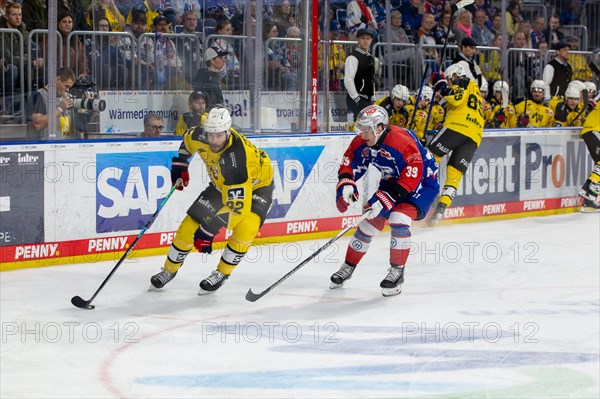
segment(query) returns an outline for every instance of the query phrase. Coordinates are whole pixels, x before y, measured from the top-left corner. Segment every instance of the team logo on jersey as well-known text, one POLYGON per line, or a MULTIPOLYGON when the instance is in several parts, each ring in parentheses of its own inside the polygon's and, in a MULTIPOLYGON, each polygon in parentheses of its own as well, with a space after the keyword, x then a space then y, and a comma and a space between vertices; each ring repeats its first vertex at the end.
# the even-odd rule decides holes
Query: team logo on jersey
POLYGON ((158 206, 170 190, 171 186, 170 167, 172 158, 177 152, 163 151, 165 152, 146 152, 124 153, 96 154, 96 233, 136 230, 142 228, 156 211, 158 206))
POLYGON ((227 192, 227 196, 228 200, 234 201, 238 200, 242 200, 245 198, 244 189, 243 187, 237 187, 235 188, 229 189, 227 192))

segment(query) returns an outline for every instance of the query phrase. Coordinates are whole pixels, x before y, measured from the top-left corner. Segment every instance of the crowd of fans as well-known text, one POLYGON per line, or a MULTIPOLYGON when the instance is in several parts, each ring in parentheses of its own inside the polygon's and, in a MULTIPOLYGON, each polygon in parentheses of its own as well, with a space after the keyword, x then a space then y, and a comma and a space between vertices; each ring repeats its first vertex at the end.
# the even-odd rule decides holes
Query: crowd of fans
MULTIPOLYGON (((204 49, 211 48, 225 63, 215 71, 220 78, 221 89, 243 89, 248 66, 244 61, 243 40, 236 40, 236 36, 255 35, 257 11, 261 13, 265 60, 263 85, 265 90, 298 90, 301 64, 301 39, 305 37, 301 23, 303 2, 292 0, 263 0, 263 10, 257 10, 255 1, 151 0, 109 0, 85 1, 63 0, 58 2, 57 26, 62 57, 58 66, 70 66, 78 79, 94 81, 98 88, 198 89, 198 76, 211 68, 213 58, 207 59, 204 49), (72 31, 89 31, 97 34, 66 40, 72 31), (118 36, 109 33, 126 32, 132 35, 118 36), (182 37, 169 36, 176 33, 182 37)), ((464 37, 472 38, 478 46, 502 48, 503 40, 508 40, 508 48, 532 50, 512 52, 508 67, 511 100, 526 95, 531 82, 540 78, 550 50, 558 43, 568 42, 572 51, 579 50, 581 39, 564 33, 560 25, 579 24, 584 1, 545 1, 545 7, 552 12, 546 20, 542 15, 524 16, 522 0, 510 2, 505 15, 501 14, 500 1, 479 0, 452 15, 450 0, 393 0, 390 14, 391 26, 386 26, 386 13, 383 0, 353 0, 349 1, 329 1, 329 11, 321 14, 321 31, 329 30, 330 40, 354 40, 358 29, 371 29, 375 34, 374 45, 379 41, 406 45, 386 54, 375 54, 394 65, 402 65, 404 73, 394 74, 394 84, 413 79, 427 62, 434 69, 439 67, 441 55, 437 46, 460 44, 464 37), (502 20, 506 25, 507 36, 502 35, 502 20)), ((19 64, 32 69, 33 89, 44 86, 47 66, 47 37, 33 36, 32 31, 47 28, 47 10, 44 0, 24 0, 20 2, 0 0, 0 28, 17 29, 23 36, 24 51, 20 54, 17 35, 4 33, 0 35, 2 94, 20 90, 19 64)), ((344 63, 348 47, 330 42, 328 63, 321 56, 320 68, 329 67, 329 89, 343 91, 344 63)), ((477 56, 485 77, 492 84, 502 78, 501 51, 481 51, 477 56)), ((579 54, 569 56, 574 80, 591 81, 594 77, 588 66, 588 59, 579 54)), ((377 89, 392 90, 382 84, 377 89)))

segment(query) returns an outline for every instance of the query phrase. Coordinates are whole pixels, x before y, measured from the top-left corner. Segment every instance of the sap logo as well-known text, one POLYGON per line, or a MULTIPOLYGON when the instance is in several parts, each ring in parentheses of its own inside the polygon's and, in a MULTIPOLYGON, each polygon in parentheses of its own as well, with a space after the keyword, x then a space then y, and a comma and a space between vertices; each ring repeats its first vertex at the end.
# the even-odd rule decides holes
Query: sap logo
POLYGON ((171 182, 170 175, 170 162, 173 152, 137 152, 139 153, 97 154, 97 184, 96 207, 97 211, 96 226, 97 233, 106 232, 135 230, 142 227, 156 210, 160 202, 169 191, 171 182))
POLYGON ((268 215, 269 218, 281 218, 285 216, 313 170, 318 166, 317 162, 325 147, 323 146, 304 146, 302 147, 289 147, 269 148, 265 149, 271 160, 274 171, 274 183, 273 204, 268 215))

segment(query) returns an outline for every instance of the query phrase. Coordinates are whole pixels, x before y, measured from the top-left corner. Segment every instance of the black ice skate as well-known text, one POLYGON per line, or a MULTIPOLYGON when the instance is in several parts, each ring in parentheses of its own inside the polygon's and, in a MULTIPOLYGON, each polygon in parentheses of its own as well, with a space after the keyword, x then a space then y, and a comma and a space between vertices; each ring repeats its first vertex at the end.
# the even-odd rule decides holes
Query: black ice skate
POLYGON ((344 263, 339 270, 332 275, 330 279, 331 281, 330 288, 333 289, 338 288, 343 286, 344 282, 350 279, 356 267, 348 264, 349 263, 344 263))
POLYGON ((438 224, 442 219, 444 215, 444 213, 447 207, 447 205, 442 203, 438 203, 433 213, 429 219, 428 218, 427 224, 430 228, 438 224))
POLYGON ((579 210, 583 213, 596 213, 600 212, 600 204, 598 201, 594 201, 590 200, 584 198, 582 205, 582 208, 579 210))
POLYGON ((578 195, 584 199, 589 201, 598 203, 598 198, 600 194, 600 183, 595 183, 588 179, 580 189, 578 195))
POLYGON ((397 295, 401 293, 401 285, 404 281, 404 266, 396 266, 392 265, 388 270, 387 276, 381 281, 380 286, 382 289, 382 295, 386 297, 389 296, 397 295))
POLYGON ((176 276, 177 272, 172 273, 163 268, 159 273, 151 277, 151 285, 149 290, 160 289, 162 288, 176 276))
POLYGON ((221 287, 225 282, 228 279, 229 275, 222 273, 217 270, 213 270, 210 275, 210 276, 206 278, 200 282, 200 289, 197 295, 205 295, 213 293, 221 287))

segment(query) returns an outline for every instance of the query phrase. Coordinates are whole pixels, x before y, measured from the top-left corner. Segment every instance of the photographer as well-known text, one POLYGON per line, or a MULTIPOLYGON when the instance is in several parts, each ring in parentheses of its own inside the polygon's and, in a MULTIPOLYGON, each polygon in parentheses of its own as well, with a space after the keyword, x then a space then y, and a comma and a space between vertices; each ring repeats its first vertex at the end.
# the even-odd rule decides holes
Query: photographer
MULTIPOLYGON (((68 67, 62 67, 57 70, 57 75, 55 80, 57 105, 53 113, 56 119, 55 128, 55 133, 57 138, 67 137, 71 135, 72 129, 71 125, 72 121, 71 110, 74 105, 74 101, 69 94, 69 91, 73 85, 75 80, 75 75, 72 69, 68 67)), ((48 137, 50 132, 47 131, 48 125, 48 84, 46 86, 34 92, 28 97, 26 110, 28 130, 27 135, 29 139, 37 140, 48 137)))

